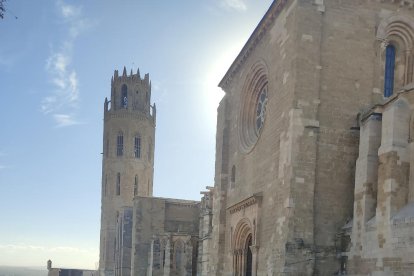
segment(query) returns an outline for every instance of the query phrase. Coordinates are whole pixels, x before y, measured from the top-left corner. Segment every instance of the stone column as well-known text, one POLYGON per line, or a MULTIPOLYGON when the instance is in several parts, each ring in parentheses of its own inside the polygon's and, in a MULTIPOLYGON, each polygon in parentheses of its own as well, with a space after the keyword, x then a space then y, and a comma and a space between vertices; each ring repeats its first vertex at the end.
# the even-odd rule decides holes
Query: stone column
POLYGON ((366 119, 361 122, 360 134, 359 153, 356 163, 354 201, 353 229, 352 238, 354 246, 352 247, 353 254, 360 255, 360 249, 364 242, 365 226, 366 222, 375 216, 377 204, 378 178, 378 163, 379 165, 378 151, 381 141, 382 114, 378 113, 372 113, 366 119))
POLYGON ((377 223, 388 224, 391 216, 406 204, 408 189, 408 181, 410 156, 408 152, 409 146, 408 144, 410 119, 411 114, 408 102, 404 98, 400 98, 388 104, 383 112, 382 135, 381 146, 378 153, 380 161, 378 176, 377 223))
POLYGON ((246 268, 247 263, 246 263, 248 251, 248 249, 244 249, 240 251, 242 251, 242 266, 241 270, 242 274, 241 274, 242 276, 246 275, 246 270, 247 266, 246 268))
POLYGON ((170 275, 171 267, 172 264, 171 263, 172 255, 171 242, 169 238, 165 247, 165 257, 164 274, 162 275, 167 276, 169 276, 170 275))
POLYGON ((151 240, 151 250, 150 250, 148 258, 149 258, 148 262, 149 264, 148 271, 148 275, 153 275, 153 270, 154 260, 153 255, 154 257, 154 240, 151 240))
POLYGON ((238 252, 238 259, 237 272, 237 276, 242 276, 242 272, 243 256, 242 249, 239 249, 238 252))
POLYGON ((233 276, 236 276, 237 268, 237 251, 235 250, 234 249, 232 253, 233 257, 233 263, 232 272, 233 276))

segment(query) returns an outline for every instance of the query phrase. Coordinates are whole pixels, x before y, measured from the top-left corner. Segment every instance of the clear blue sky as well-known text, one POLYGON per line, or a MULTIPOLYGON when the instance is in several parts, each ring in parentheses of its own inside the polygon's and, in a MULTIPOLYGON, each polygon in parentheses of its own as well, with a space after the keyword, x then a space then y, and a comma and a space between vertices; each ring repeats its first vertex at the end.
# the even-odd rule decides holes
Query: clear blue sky
POLYGON ((217 85, 270 5, 272 0, 182 0, 176 1, 142 0, 104 1, 100 0, 82 1, 55 1, 7 0, 5 18, 0 21, 0 126, 0 265, 45 266, 48 258, 52 259, 54 266, 94 268, 98 261, 99 241, 103 102, 105 97, 110 95, 110 81, 114 69, 122 70, 124 65, 130 70, 140 68, 141 74, 149 73, 152 81, 152 99, 157 105, 157 127, 156 132, 154 196, 199 200, 199 191, 214 183, 216 107, 223 94, 217 85))

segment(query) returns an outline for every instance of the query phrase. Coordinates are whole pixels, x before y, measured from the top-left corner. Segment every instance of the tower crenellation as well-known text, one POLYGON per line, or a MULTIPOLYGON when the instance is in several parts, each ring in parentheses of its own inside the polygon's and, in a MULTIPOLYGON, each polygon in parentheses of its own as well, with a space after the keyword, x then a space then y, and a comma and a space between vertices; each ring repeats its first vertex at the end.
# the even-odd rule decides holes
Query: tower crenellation
POLYGON ((121 77, 116 69, 114 75, 111 80, 111 98, 110 102, 111 110, 108 105, 107 111, 113 110, 132 111, 137 111, 146 114, 147 116, 151 116, 153 109, 151 105, 151 83, 149 78, 149 74, 145 74, 144 78, 142 79, 138 70, 136 74, 131 73, 127 76, 125 66, 121 77))

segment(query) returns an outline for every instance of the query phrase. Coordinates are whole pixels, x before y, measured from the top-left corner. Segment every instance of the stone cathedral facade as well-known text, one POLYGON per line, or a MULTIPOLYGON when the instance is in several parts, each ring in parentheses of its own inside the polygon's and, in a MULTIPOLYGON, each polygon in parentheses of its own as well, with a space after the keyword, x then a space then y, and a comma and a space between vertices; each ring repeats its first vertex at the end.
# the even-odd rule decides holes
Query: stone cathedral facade
POLYGON ((414 275, 414 0, 276 0, 272 4, 219 84, 226 94, 218 106, 214 187, 207 187, 200 202, 152 197, 152 187, 155 111, 148 98, 138 98, 151 90, 148 79, 131 74, 115 75, 112 84, 111 108, 105 103, 103 180, 100 275, 214 275, 218 276, 289 275, 414 275), (134 160, 134 138, 138 132, 141 136, 140 153, 148 152, 151 158, 134 160), (125 156, 118 157, 119 133, 125 133, 125 156), (117 174, 121 173, 121 195, 117 193, 117 174), (122 93, 124 83, 128 86, 127 100, 122 93), (135 188, 134 175, 139 179, 135 188))

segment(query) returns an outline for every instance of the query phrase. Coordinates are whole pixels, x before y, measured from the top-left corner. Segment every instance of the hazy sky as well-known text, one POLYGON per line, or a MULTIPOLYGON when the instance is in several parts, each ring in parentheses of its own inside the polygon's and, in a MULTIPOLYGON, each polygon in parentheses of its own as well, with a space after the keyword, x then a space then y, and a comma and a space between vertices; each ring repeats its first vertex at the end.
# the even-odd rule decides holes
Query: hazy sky
POLYGON ((217 85, 270 5, 271 0, 179 0, 175 1, 143 0, 101 1, 7 0, 5 18, 0 21, 0 135, 0 265, 45 266, 47 259, 51 258, 55 267, 96 268, 98 261, 100 220, 101 168, 103 103, 106 96, 110 97, 110 80, 115 69, 140 69, 141 75, 149 72, 152 83, 152 100, 157 106, 157 126, 156 130, 154 196, 199 200, 199 191, 214 183, 216 107, 223 94, 217 85))

